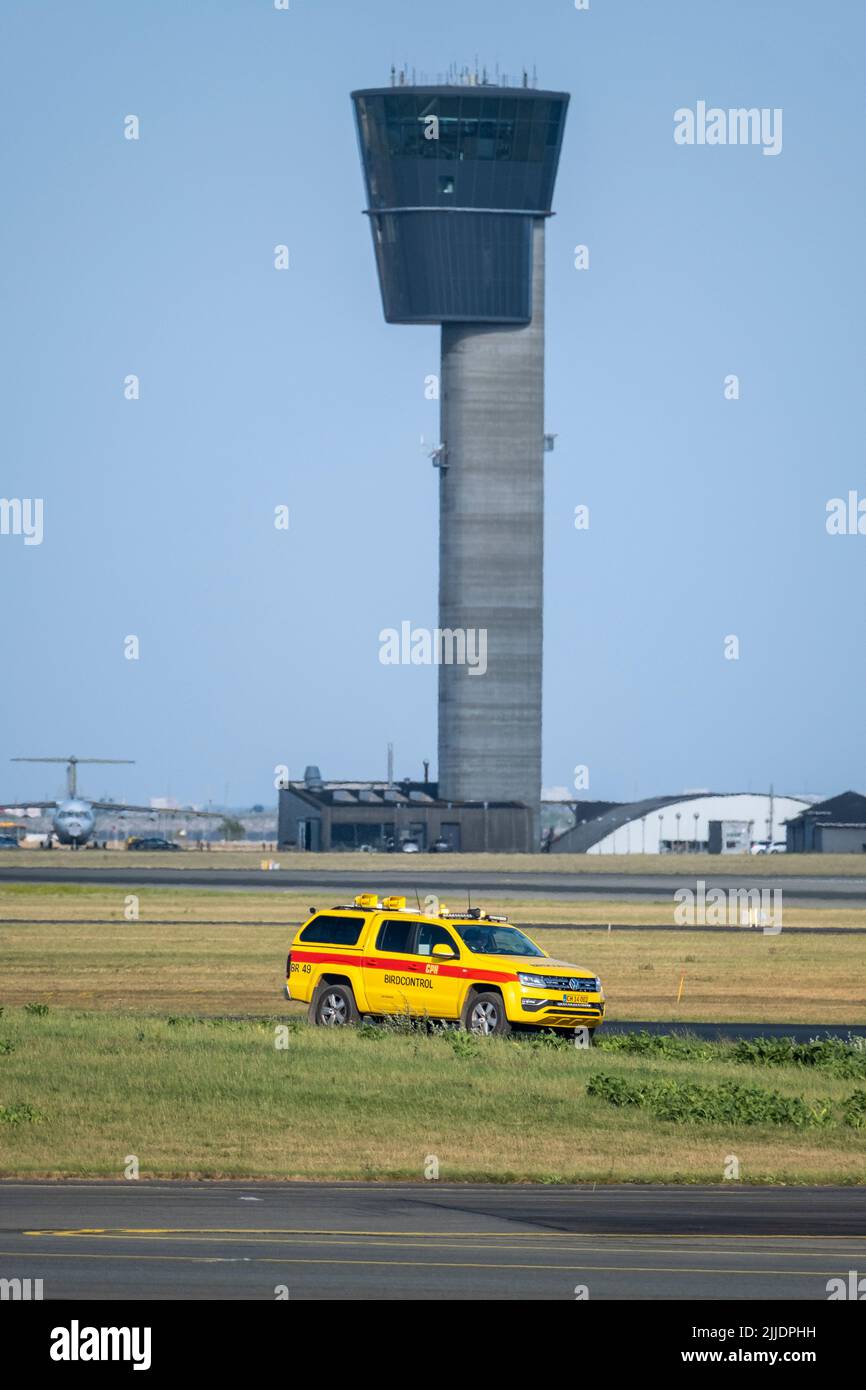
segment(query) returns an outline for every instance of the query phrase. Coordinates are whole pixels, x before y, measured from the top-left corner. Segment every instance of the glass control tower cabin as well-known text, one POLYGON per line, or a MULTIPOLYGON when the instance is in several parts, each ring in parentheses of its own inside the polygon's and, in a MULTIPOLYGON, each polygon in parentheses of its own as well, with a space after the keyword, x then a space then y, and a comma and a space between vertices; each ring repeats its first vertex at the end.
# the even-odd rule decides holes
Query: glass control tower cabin
POLYGON ((444 86, 394 86, 353 92, 371 226, 385 318, 395 324, 441 324, 440 446, 433 456, 440 474, 439 629, 465 635, 474 656, 486 645, 486 663, 459 664, 460 639, 445 640, 439 674, 438 784, 439 798, 464 802, 522 801, 532 809, 534 844, 540 836, 543 549, 544 362, 544 229, 551 205, 569 97, 565 93, 476 83, 444 86))

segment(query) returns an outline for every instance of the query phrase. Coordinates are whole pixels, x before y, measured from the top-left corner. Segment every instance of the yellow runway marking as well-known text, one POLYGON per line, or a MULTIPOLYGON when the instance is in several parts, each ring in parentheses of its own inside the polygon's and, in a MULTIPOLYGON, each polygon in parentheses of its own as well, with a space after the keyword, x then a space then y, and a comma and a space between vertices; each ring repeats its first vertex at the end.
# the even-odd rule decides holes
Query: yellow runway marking
POLYGON ((455 1195, 487 1201, 496 1199, 542 1201, 547 1205, 615 1195, 618 1202, 657 1203, 666 1200, 682 1207, 712 1198, 743 1201, 763 1195, 768 1191, 796 1195, 805 1190, 851 1195, 863 1191, 856 1187, 838 1188, 785 1189, 733 1184, 684 1188, 662 1184, 647 1187, 592 1183, 559 1191, 549 1187, 539 1192, 531 1184, 449 1184, 437 1182, 433 1192, 430 1184, 407 1183, 390 1185, 346 1179, 321 1182, 302 1178, 255 1182, 241 1178, 204 1180, 193 1188, 184 1185, 184 1180, 148 1179, 120 1185, 114 1180, 94 1180, 72 1183, 62 1179, 31 1182, 11 1178, 0 1180, 0 1189, 63 1192, 85 1192, 130 1198, 169 1194, 191 1200, 208 1200, 215 1196, 234 1197, 242 1193, 258 1193, 275 1198, 296 1197, 312 1187, 317 1193, 356 1193, 368 1195, 398 1195, 409 1198, 419 1198, 426 1192, 425 1204, 438 1196, 455 1195))
POLYGON ((866 1240, 866 1236, 824 1236, 812 1232, 803 1234, 752 1232, 737 1233, 717 1232, 602 1232, 598 1230, 551 1230, 545 1233, 534 1230, 511 1230, 502 1233, 497 1230, 355 1230, 330 1230, 314 1227, 308 1230, 300 1226, 79 1226, 60 1229, 23 1230, 22 1236, 347 1236, 360 1236, 372 1241, 393 1236, 418 1238, 447 1236, 456 1240, 517 1240, 712 1240, 866 1240))
MULTIPOLYGON (((301 1245, 305 1243, 339 1247, 354 1246, 372 1242, 375 1250, 394 1244, 402 1248, 454 1249, 466 1243, 449 1232, 427 1237, 418 1237, 406 1232, 396 1236, 353 1234, 343 1236, 330 1233, 282 1233, 268 1232, 252 1237, 245 1233, 207 1234, 186 1231, 169 1233, 130 1229, 116 1230, 64 1232, 64 1237, 75 1236, 87 1240, 135 1240, 153 1242, 173 1240, 177 1243, 199 1244, 204 1243, 242 1246, 250 1244, 301 1245)), ((820 1238, 816 1238, 817 1249, 809 1250, 801 1244, 794 1248, 780 1249, 771 1244, 742 1251, 724 1247, 714 1248, 712 1236, 701 1236, 701 1247, 689 1245, 688 1250, 691 1255, 705 1254, 728 1258, 744 1255, 757 1258, 763 1255, 817 1259, 831 1254, 835 1257, 844 1252, 820 1248, 820 1238)), ((546 1250, 551 1245, 546 1232, 513 1244, 510 1232, 486 1239, 485 1248, 501 1252, 509 1250, 546 1250)), ((669 1254, 674 1253, 661 1245, 645 1246, 637 1252, 628 1244, 578 1245, 558 1246, 566 1253, 624 1253, 669 1254)), ((629 1236, 613 1237, 610 1240, 629 1241, 629 1236)), ((854 1260, 859 1252, 851 1250, 847 1256, 854 1260)), ((574 1237, 575 1243, 595 1237, 574 1237)))

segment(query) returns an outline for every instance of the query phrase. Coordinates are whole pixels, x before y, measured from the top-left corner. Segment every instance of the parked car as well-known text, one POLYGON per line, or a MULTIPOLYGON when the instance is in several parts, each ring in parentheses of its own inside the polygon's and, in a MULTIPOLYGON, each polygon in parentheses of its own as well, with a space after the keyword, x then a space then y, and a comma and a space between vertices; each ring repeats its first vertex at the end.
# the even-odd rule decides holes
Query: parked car
POLYGON ((14 836, 4 835, 0 835, 0 850, 7 849, 19 849, 19 844, 17 840, 14 836))
POLYGON ((128 850, 143 851, 177 851, 181 849, 180 845, 161 837, 136 837, 129 840, 127 846, 128 850))

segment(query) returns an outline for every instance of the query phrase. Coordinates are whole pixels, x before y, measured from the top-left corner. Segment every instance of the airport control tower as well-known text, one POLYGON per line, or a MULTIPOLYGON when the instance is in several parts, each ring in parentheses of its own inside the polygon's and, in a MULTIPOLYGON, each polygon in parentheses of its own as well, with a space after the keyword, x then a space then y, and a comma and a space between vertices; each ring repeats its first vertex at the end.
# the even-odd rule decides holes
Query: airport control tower
POLYGON ((440 445, 433 458, 440 471, 439 629, 487 632, 487 671, 482 675, 466 665, 442 663, 439 670, 438 784, 440 798, 458 801, 523 801, 534 810, 534 843, 539 841, 542 663, 544 384, 544 239, 562 140, 569 95, 521 86, 493 85, 469 73, 462 82, 435 86, 408 84, 392 75, 392 86, 353 92, 376 260, 386 321, 401 324, 441 324, 440 445))

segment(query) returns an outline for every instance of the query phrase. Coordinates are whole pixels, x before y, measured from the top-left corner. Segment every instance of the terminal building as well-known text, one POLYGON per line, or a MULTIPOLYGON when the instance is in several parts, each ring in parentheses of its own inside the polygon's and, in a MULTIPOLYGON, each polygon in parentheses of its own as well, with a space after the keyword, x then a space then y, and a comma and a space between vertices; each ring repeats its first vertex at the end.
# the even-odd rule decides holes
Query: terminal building
POLYGON ((530 809, 517 801, 456 801, 441 797, 437 783, 428 781, 324 781, 315 767, 307 767, 303 781, 292 781, 278 790, 278 847, 316 852, 365 850, 382 851, 504 852, 530 852, 536 850, 530 809))

